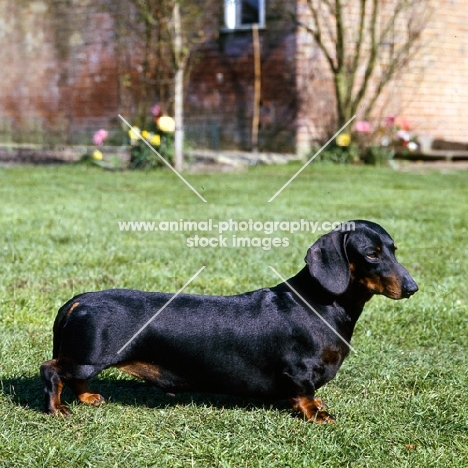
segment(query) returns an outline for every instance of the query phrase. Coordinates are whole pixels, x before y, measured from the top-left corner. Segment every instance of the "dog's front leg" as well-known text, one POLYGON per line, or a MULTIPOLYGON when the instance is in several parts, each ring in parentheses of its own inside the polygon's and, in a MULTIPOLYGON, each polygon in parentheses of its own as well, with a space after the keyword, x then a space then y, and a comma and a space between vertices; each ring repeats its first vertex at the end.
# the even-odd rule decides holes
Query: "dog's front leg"
POLYGON ((292 404, 294 409, 298 411, 303 415, 305 419, 310 420, 314 422, 321 423, 334 423, 336 419, 326 411, 327 407, 320 398, 312 396, 299 396, 291 399, 292 404))
POLYGON ((305 419, 319 423, 334 423, 336 419, 327 412, 327 405, 319 398, 314 395, 316 389, 313 378, 314 372, 308 369, 308 367, 303 363, 283 373, 293 385, 297 396, 291 398, 291 402, 294 409, 302 414, 305 419))

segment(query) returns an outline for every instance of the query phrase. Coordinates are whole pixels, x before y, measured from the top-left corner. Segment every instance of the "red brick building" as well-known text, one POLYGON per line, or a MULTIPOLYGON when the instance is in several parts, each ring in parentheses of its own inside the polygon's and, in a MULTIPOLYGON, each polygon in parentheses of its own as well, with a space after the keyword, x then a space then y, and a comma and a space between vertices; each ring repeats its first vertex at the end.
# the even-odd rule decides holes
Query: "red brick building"
MULTIPOLYGON (((141 45, 137 36, 124 31, 135 13, 127 2, 96 1, 34 0, 19 2, 0 0, 0 59, 3 69, 0 91, 0 142, 65 143, 85 143, 96 128, 119 127, 118 113, 130 118, 136 113, 135 100, 141 80, 141 45)), ((185 111, 187 136, 200 146, 249 149, 252 145, 252 122, 255 112, 255 62, 253 24, 259 24, 260 89, 258 146, 260 150, 305 152, 311 143, 322 140, 335 129, 334 101, 329 72, 321 55, 309 34, 293 25, 291 12, 304 15, 304 0, 224 0, 216 10, 209 13, 215 33, 199 47, 187 86, 185 111)), ((412 123, 416 134, 467 143, 468 103, 468 0, 433 2, 435 11, 423 35, 425 50, 388 88, 385 112, 402 115, 412 123)), ((156 91, 148 100, 148 110, 159 96, 156 91)), ((162 104, 170 110, 172 98, 165 96, 162 104)))

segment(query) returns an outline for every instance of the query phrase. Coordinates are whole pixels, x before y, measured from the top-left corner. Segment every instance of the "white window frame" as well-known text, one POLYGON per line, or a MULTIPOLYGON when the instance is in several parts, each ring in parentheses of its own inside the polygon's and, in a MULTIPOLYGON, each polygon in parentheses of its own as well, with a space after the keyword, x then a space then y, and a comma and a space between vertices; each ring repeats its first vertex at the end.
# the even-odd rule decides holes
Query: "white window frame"
POLYGON ((242 0, 224 0, 224 17, 225 29, 228 30, 251 29, 253 24, 257 24, 259 28, 265 28, 265 4, 266 0, 258 0, 259 18, 258 23, 242 23, 242 0))

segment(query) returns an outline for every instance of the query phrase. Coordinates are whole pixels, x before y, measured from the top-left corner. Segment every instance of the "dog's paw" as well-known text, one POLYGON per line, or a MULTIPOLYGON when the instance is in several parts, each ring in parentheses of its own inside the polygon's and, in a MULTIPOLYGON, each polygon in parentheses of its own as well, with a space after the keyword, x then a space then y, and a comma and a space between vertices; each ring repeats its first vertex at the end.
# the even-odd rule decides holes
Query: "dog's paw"
POLYGON ((313 397, 301 396, 292 399, 293 408, 301 413, 305 419, 313 422, 320 423, 335 423, 335 418, 329 414, 326 410, 327 406, 319 397, 313 397))
POLYGON ((336 421, 336 419, 326 411, 317 411, 314 416, 310 420, 317 423, 322 424, 334 424, 336 421))
POLYGON ((89 405, 95 406, 97 407, 106 402, 105 398, 102 395, 98 394, 86 393, 84 393, 78 396, 78 400, 82 403, 89 405))
POLYGON ((315 407, 318 411, 325 411, 328 409, 328 405, 320 398, 318 397, 314 397, 313 400, 315 407))
POLYGON ((67 417, 71 415, 72 413, 70 409, 65 405, 61 404, 60 404, 56 406, 57 407, 47 409, 47 413, 50 415, 63 417, 67 417))

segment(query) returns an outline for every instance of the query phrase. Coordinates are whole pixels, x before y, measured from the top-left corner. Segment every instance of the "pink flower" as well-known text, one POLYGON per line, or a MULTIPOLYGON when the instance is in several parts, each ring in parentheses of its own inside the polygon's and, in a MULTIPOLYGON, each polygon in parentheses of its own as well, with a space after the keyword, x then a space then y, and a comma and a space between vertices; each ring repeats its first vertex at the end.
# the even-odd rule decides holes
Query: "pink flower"
POLYGON ((396 116, 393 114, 391 114, 385 118, 384 121, 384 125, 387 127, 391 127, 395 125, 396 116))
POLYGON ((156 104, 151 107, 151 114, 155 117, 159 117, 163 114, 162 113, 161 109, 159 105, 156 104))
POLYGON ((358 121, 357 123, 356 121, 355 128, 354 126, 355 131, 362 133, 369 133, 371 130, 371 126, 369 122, 367 121, 358 121))
POLYGON ((98 146, 102 146, 103 143, 106 138, 107 140, 108 135, 108 132, 104 129, 99 129, 93 136, 93 143, 98 146))
POLYGON ((398 128, 402 130, 407 131, 411 130, 411 126, 408 120, 402 117, 397 117, 395 120, 395 124, 398 128))

